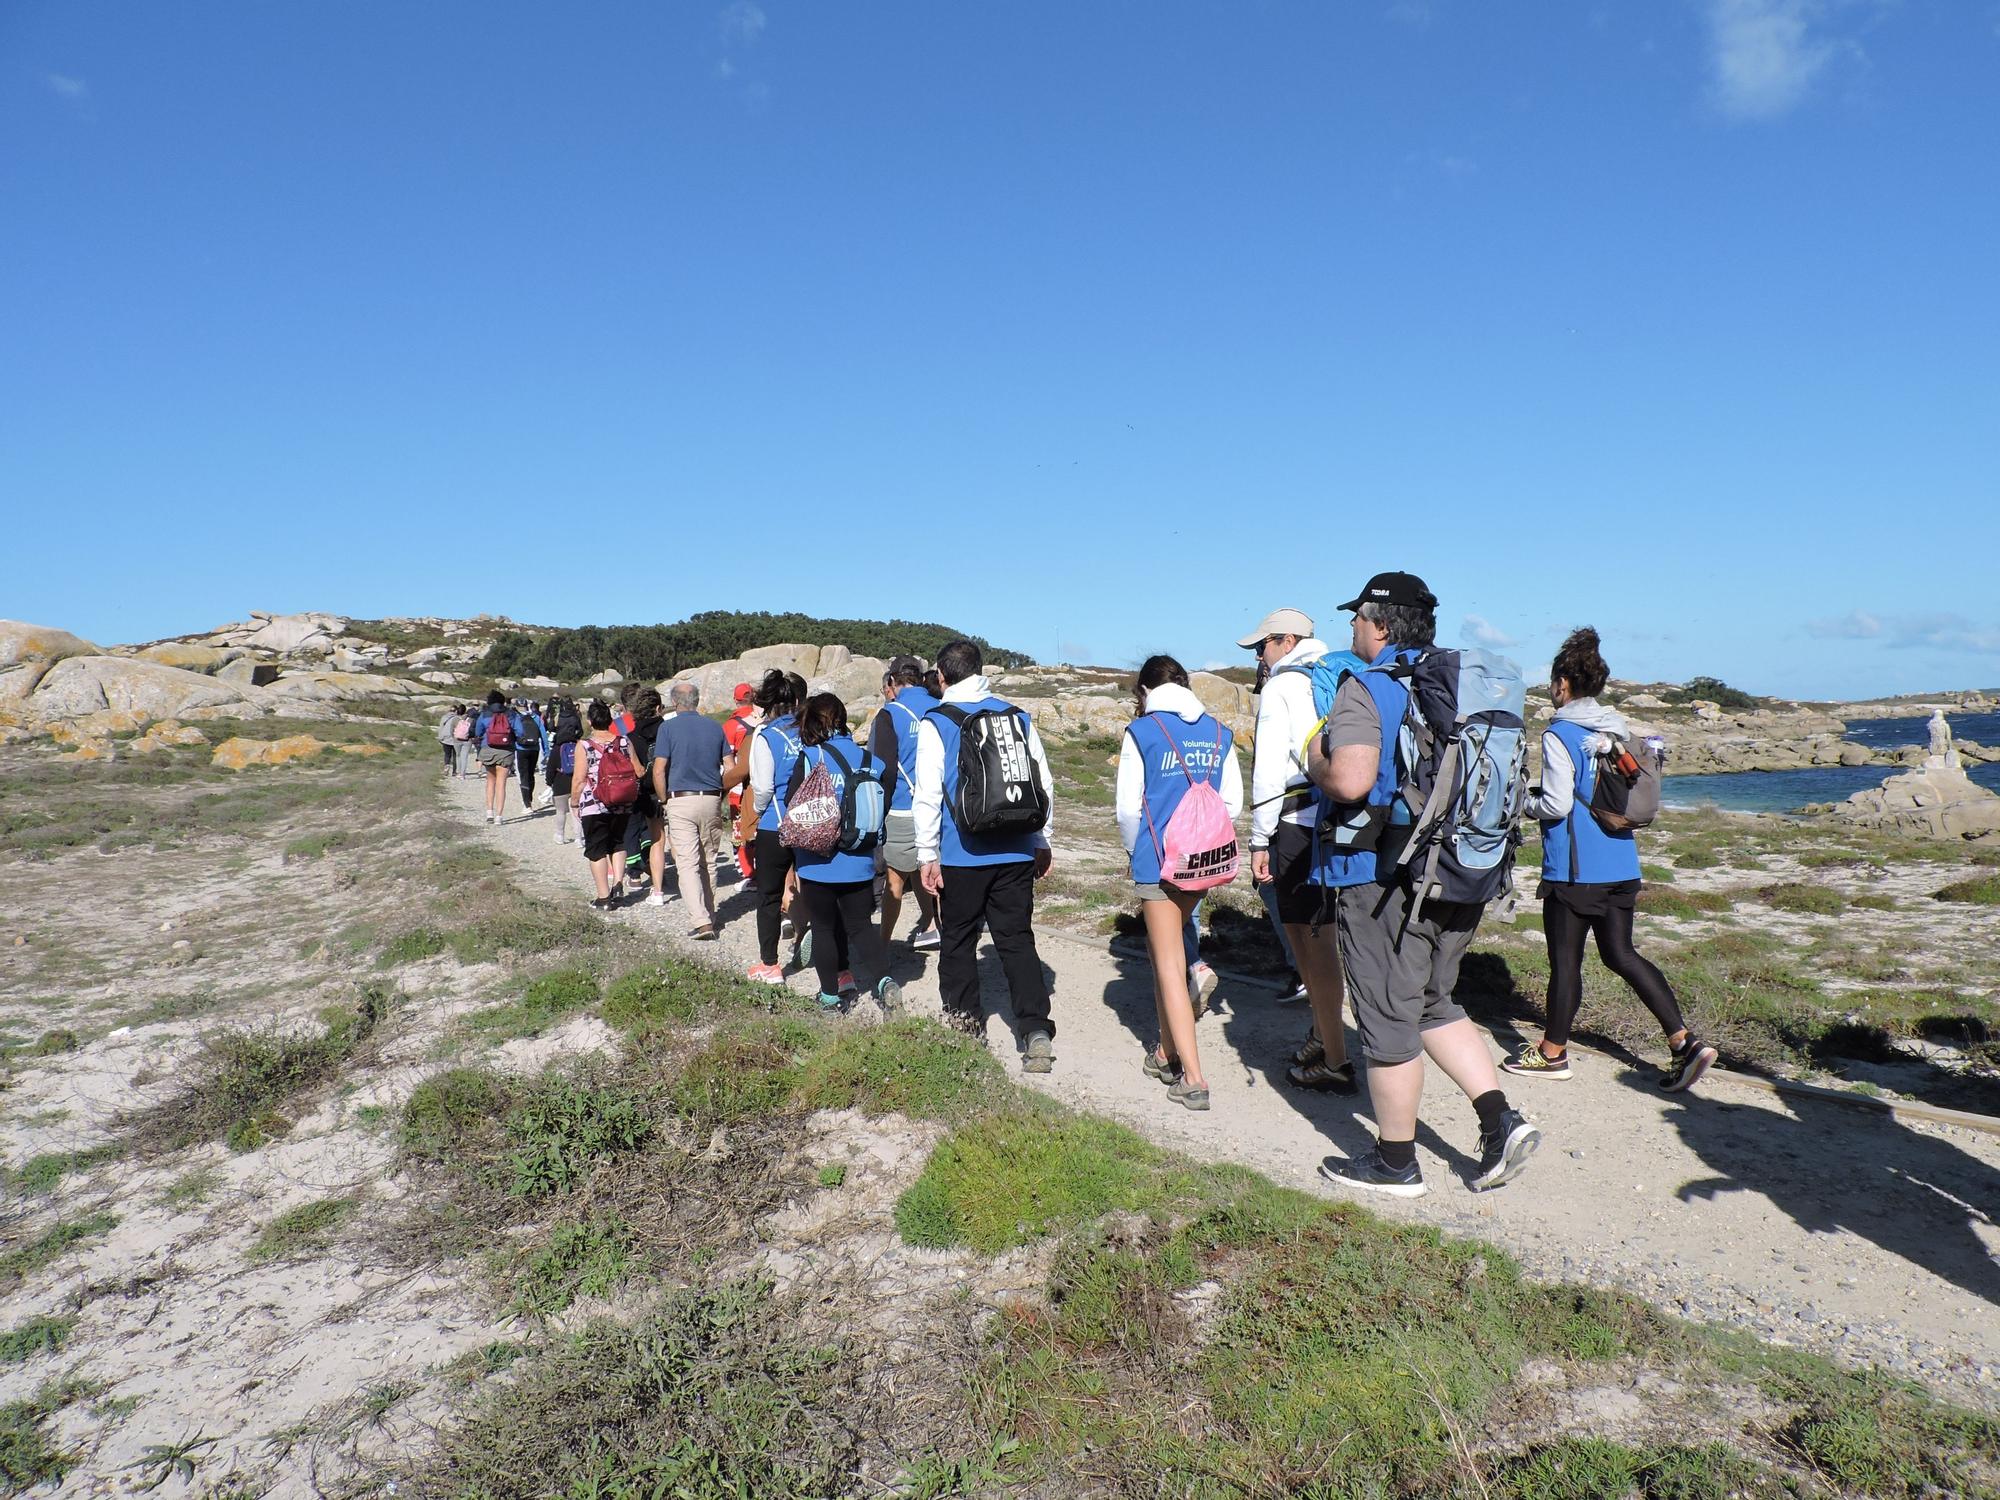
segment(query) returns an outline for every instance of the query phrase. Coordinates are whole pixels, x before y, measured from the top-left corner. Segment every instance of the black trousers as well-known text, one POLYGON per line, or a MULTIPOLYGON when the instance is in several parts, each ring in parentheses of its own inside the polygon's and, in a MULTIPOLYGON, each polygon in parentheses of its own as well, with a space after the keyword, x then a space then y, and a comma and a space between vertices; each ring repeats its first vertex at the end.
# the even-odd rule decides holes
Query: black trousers
POLYGON ((759 894, 757 923, 760 963, 770 965, 777 962, 785 878, 794 863, 791 848, 782 844, 775 830, 758 829, 755 836, 754 861, 756 887, 759 894))
POLYGON ((536 786, 536 773, 539 762, 539 750, 531 746, 524 746, 517 750, 517 771, 524 808, 532 808, 534 794, 536 786))
POLYGON ((1581 969, 1586 937, 1594 932, 1600 956, 1609 970, 1628 984, 1670 1037, 1685 1025, 1672 988, 1659 969, 1637 952, 1632 940, 1634 913, 1632 907, 1612 905, 1598 914, 1584 915, 1571 910, 1557 895, 1548 895, 1543 902, 1544 931, 1550 965, 1545 1036, 1552 1045, 1566 1046, 1582 997, 1581 969))
POLYGON ((887 975, 888 950, 873 919, 874 900, 872 880, 838 883, 800 879, 799 897, 813 934, 814 965, 822 994, 836 994, 840 972, 849 969, 849 935, 861 958, 862 973, 858 977, 865 988, 871 988, 887 975))
POLYGON ((945 867, 939 910, 940 945, 938 967, 942 1004, 947 1013, 976 1019, 983 1015, 977 971, 977 949, 982 927, 989 929, 1005 975, 1018 1035, 1023 1040, 1036 1031, 1056 1034, 1050 1015, 1050 1000, 1033 934, 1034 864, 1026 860, 994 865, 945 867))

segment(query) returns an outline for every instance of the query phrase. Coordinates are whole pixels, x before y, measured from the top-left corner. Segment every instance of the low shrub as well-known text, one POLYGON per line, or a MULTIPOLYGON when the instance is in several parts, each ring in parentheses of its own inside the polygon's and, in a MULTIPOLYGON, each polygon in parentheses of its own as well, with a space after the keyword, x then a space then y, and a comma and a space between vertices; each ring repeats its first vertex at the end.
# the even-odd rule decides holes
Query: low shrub
POLYGON ((537 1196, 565 1192, 579 1184, 599 1161, 643 1146, 653 1135, 653 1125, 637 1096, 621 1088, 599 1088, 556 1072, 544 1075, 506 1117, 505 1129, 511 1144, 509 1192, 516 1196, 537 1196))
POLYGON ((1760 888, 1758 898, 1775 910, 1816 915, 1837 915, 1846 909, 1847 902, 1839 891, 1827 887, 1795 883, 1779 883, 1760 888))
POLYGON ((518 1310, 545 1316, 565 1310, 578 1296, 605 1296, 627 1276, 629 1230, 616 1218, 558 1225, 551 1231, 547 1244, 532 1257, 517 1282, 513 1304, 518 1310))
POLYGON ((904 1019, 880 1026, 843 1029, 831 1044, 810 1056, 799 1069, 795 1098, 807 1108, 855 1108, 872 1117, 892 1112, 927 1119, 955 1118, 995 1097, 1003 1072, 982 1042, 951 1031, 927 1019, 904 1019))
POLYGON ((1982 905, 2000 905, 2000 875, 1980 875, 1953 883, 1934 893, 1934 900, 1982 905))
POLYGON ((356 1204, 349 1198, 328 1198, 302 1204, 281 1213, 267 1224, 247 1252, 248 1259, 255 1262, 311 1256, 324 1250, 335 1232, 351 1218, 356 1204))

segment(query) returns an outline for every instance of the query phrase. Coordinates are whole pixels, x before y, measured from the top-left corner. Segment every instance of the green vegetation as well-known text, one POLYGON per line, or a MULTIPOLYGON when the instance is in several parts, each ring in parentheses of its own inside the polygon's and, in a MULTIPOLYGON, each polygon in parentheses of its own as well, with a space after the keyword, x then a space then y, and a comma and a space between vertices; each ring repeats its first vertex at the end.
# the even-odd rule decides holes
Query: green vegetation
POLYGON ((706 611, 674 624, 563 629, 534 634, 511 630, 498 634, 482 664, 485 671, 497 677, 545 676, 572 682, 612 669, 629 680, 656 681, 706 663, 734 659, 747 650, 790 643, 845 644, 858 655, 883 657, 912 652, 930 660, 950 640, 964 638, 978 644, 988 667, 1026 666, 1030 659, 1023 654, 991 646, 981 638, 938 624, 827 619, 792 613, 706 611))
POLYGON ((1759 900, 1776 910, 1817 915, 1839 915, 1849 904, 1839 891, 1827 887, 1792 883, 1779 883, 1762 888, 1758 893, 1759 900))
POLYGON ((1989 905, 2000 905, 2000 875, 1983 875, 1952 883, 1935 893, 1935 899, 1942 901, 1989 905))
POLYGON ((1637 909, 1642 912, 1684 920, 1727 913, 1733 904, 1728 894, 1722 892, 1642 884, 1637 901, 1637 909))
POLYGON ((545 1246, 530 1259, 517 1284, 513 1306, 523 1311, 546 1316, 565 1310, 578 1296, 604 1296, 617 1287, 627 1276, 629 1229, 616 1219, 556 1225, 545 1246))
POLYGON ((280 1214, 266 1225, 247 1253, 252 1262, 306 1257, 322 1253, 335 1233, 353 1216, 356 1205, 353 1199, 344 1197, 321 1199, 299 1205, 280 1214))
POLYGON ((119 1223, 115 1215, 99 1211, 75 1220, 60 1220, 39 1235, 0 1254, 0 1290, 58 1259, 83 1242, 106 1234, 119 1223))
POLYGON ((75 1327, 75 1316, 54 1317, 33 1316, 0 1334, 0 1364, 21 1362, 42 1353, 58 1351, 75 1327))
POLYGON ((1677 687, 1666 688, 1659 694, 1665 701, 1675 704, 1687 704, 1699 700, 1709 701, 1724 709, 1749 710, 1763 706, 1769 701, 1734 688, 1716 678, 1705 676, 1698 676, 1677 687))
POLYGON ((1044 741, 1052 775, 1058 782, 1057 795, 1060 801, 1092 808, 1110 808, 1115 800, 1115 764, 1120 748, 1120 737, 1115 735, 1080 735, 1044 741))
POLYGON ((166 1206, 179 1211, 204 1204, 222 1185, 222 1174, 215 1169, 205 1167, 192 1169, 178 1177, 163 1190, 160 1201, 166 1206))
POLYGON ((527 1037, 537 1035, 552 1025, 596 1003, 599 995, 599 978, 589 970, 579 967, 567 967, 548 972, 532 980, 518 998, 483 1010, 473 1017, 473 1025, 481 1031, 501 1037, 527 1037))
POLYGON ((75 1397, 60 1387, 50 1387, 33 1398, 0 1405, 0 1494, 18 1494, 37 1486, 59 1482, 77 1462, 76 1456, 54 1446, 45 1424, 75 1397))
POLYGON ((821 1187, 830 1189, 842 1186, 846 1181, 847 1170, 844 1164, 832 1163, 822 1167, 818 1175, 818 1182, 821 1187))
POLYGON ((68 1174, 83 1172, 109 1161, 118 1159, 123 1153, 122 1146, 112 1143, 76 1152, 44 1153, 31 1158, 12 1173, 13 1182, 21 1191, 38 1194, 52 1192, 68 1174))
POLYGON ((364 985, 355 1008, 334 1012, 318 1033, 280 1030, 228 1032, 207 1041, 204 1056, 193 1065, 191 1083, 171 1099, 128 1116, 123 1123, 130 1141, 144 1151, 172 1151, 205 1140, 224 1139, 233 1151, 256 1150, 288 1132, 292 1123, 284 1112, 295 1098, 326 1085, 353 1059, 402 998, 377 984, 364 985))
POLYGON ((512 1144, 510 1192, 520 1197, 566 1192, 582 1181, 596 1163, 618 1153, 637 1150, 650 1139, 654 1127, 637 1096, 622 1088, 597 1088, 559 1073, 545 1074, 506 1117, 505 1128, 512 1144))

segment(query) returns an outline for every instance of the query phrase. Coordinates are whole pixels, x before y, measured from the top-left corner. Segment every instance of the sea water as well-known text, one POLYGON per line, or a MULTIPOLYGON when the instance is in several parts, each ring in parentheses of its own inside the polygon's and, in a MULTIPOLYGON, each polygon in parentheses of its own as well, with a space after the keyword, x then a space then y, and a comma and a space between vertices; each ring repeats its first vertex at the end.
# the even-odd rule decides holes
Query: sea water
MULTIPOLYGON (((1879 786, 1886 777, 1908 768, 1884 766, 1845 767, 1831 766, 1779 771, 1752 771, 1678 776, 1669 775, 1663 783, 1663 803, 1668 807, 1689 808, 1707 804, 1729 811, 1797 813, 1807 804, 1840 802, 1857 792, 1879 786)), ((1928 746, 1928 715, 1848 720, 1845 739, 1872 749, 1892 751, 1911 745, 1928 746)), ((2000 713, 1947 714, 1954 736, 1985 745, 2000 744, 2000 713)), ((1967 764, 1963 767, 1971 781, 2000 793, 2000 763, 1967 764)))

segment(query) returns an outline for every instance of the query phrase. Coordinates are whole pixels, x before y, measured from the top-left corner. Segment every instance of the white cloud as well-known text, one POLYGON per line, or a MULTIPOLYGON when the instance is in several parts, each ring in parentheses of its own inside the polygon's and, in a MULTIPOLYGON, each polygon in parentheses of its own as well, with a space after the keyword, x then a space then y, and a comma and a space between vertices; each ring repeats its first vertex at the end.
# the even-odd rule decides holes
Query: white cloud
POLYGON ((1823 0, 1709 0, 1708 15, 1712 46, 1712 95, 1717 108, 1727 117, 1741 120, 1774 118, 1802 102, 1814 80, 1839 48, 1815 29, 1824 12, 1823 0))
POLYGON ((1807 632, 1815 637, 1837 639, 1866 639, 1880 637, 1886 630, 1882 618, 1865 610, 1855 609, 1837 618, 1812 621, 1806 625, 1807 632))
POLYGON ((1468 614, 1463 617, 1459 632, 1461 643, 1496 649, 1507 649, 1521 644, 1518 639, 1507 634, 1480 615, 1468 614))
POLYGON ((726 46, 751 47, 760 39, 767 26, 767 15, 753 0, 732 0, 718 15, 718 26, 726 46))
POLYGON ((55 73, 46 74, 46 82, 51 91, 66 100, 81 102, 89 98, 89 87, 84 80, 72 76, 55 73))

